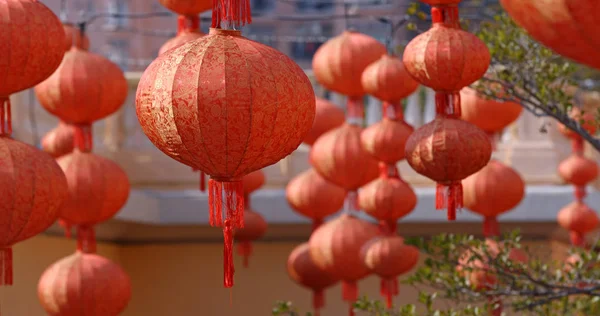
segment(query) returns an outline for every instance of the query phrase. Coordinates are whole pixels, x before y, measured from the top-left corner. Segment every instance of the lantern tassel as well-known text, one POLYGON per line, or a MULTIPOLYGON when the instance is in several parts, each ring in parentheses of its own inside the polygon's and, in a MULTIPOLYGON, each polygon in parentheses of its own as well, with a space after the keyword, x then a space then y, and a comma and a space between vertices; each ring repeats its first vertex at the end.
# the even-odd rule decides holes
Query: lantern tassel
POLYGON ((570 231, 570 238, 572 245, 577 247, 581 247, 585 245, 585 237, 582 233, 574 231, 570 231))
POLYGON ((84 253, 96 253, 96 241, 94 228, 92 226, 84 225, 79 225, 77 228, 77 249, 84 253))
POLYGON ((232 288, 234 284, 234 276, 235 270, 233 260, 233 221, 230 219, 226 219, 225 224, 223 228, 224 240, 224 287, 228 288, 232 288))
POLYGON ((487 216, 484 218, 483 229, 483 233, 485 237, 491 237, 500 236, 500 233, 499 224, 496 217, 494 216, 487 216))
POLYGON ((343 300, 349 302, 354 303, 358 298, 358 288, 356 282, 350 281, 344 281, 342 284, 342 296, 343 300))
POLYGON ((2 267, 1 271, 2 275, 0 278, 0 285, 5 285, 9 286, 13 285, 13 255, 12 248, 8 247, 9 248, 4 248, 0 249, 0 263, 2 267))
POLYGON ((446 208, 447 210, 447 216, 448 220, 452 221, 456 220, 456 212, 463 207, 463 190, 461 182, 453 182, 446 186, 446 185, 438 183, 436 187, 436 209, 440 210, 446 208))
POLYGON ((319 316, 320 314, 320 309, 322 309, 325 305, 325 300, 324 291, 322 290, 315 290, 314 292, 313 290, 312 304, 313 306, 314 316, 319 316))
POLYGON ((70 224, 66 221, 62 219, 59 219, 58 222, 59 226, 60 226, 64 229, 65 235, 65 237, 69 239, 72 238, 72 228, 70 224))
POLYGON ((252 22, 250 0, 213 0, 212 22, 211 27, 214 28, 221 28, 221 24, 223 21, 227 21, 229 27, 238 28, 246 24, 250 24, 252 22))
POLYGON ((238 254, 243 257, 243 266, 246 268, 250 267, 249 266, 249 258, 251 255, 253 251, 252 243, 248 241, 244 241, 240 243, 237 245, 238 254))
POLYGON ((0 135, 4 136, 8 136, 12 135, 12 125, 11 102, 9 97, 0 98, 0 135))
POLYGON ((393 297, 398 294, 397 283, 398 283, 396 278, 388 279, 382 278, 380 281, 380 295, 386 299, 386 305, 389 310, 393 307, 393 297))

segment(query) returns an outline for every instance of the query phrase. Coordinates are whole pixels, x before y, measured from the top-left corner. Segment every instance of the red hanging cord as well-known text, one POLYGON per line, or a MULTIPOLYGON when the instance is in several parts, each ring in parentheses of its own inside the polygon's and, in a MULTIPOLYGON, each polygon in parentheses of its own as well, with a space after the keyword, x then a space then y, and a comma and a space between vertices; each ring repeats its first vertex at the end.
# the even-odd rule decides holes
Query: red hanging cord
POLYGON ((0 98, 0 136, 12 136, 12 125, 11 102, 9 97, 0 98))

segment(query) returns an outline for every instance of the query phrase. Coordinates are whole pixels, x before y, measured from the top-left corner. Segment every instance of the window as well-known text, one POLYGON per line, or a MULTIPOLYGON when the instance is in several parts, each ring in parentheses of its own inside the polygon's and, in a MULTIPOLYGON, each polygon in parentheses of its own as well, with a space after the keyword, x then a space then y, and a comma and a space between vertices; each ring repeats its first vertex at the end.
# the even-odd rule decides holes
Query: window
MULTIPOLYGON (((107 12, 113 14, 129 14, 128 0, 111 0, 106 2, 107 4, 107 12)), ((114 17, 109 17, 106 25, 108 29, 115 30, 120 29, 128 25, 128 19, 124 18, 114 17)))
POLYGON ((128 71, 129 47, 129 42, 124 39, 111 39, 109 42, 106 55, 108 59, 109 59, 118 65, 124 71, 128 71))

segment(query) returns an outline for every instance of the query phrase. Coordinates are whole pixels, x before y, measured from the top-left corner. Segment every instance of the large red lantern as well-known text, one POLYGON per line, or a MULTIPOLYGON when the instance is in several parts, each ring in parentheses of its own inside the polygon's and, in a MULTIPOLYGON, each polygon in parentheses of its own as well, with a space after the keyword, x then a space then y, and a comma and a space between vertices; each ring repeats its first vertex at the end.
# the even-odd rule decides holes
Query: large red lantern
POLYGON ((77 149, 72 153, 56 160, 63 170, 67 180, 69 191, 69 195, 60 211, 60 218, 69 224, 78 226, 78 238, 86 252, 95 252, 95 240, 92 226, 111 218, 124 206, 129 196, 130 186, 128 178, 124 171, 115 163, 105 158, 77 149))
POLYGON ((397 277, 408 272, 415 267, 418 262, 419 256, 419 249, 413 246, 404 244, 404 238, 397 236, 382 236, 372 240, 365 244, 361 250, 361 256, 364 263, 372 272, 382 278, 380 291, 382 296, 386 297, 387 308, 392 308, 392 298, 399 293, 399 290, 397 277))
POLYGON ((9 101, 9 95, 32 87, 50 76, 59 66, 64 54, 65 33, 59 20, 48 7, 38 0, 0 0, 0 14, 3 18, 0 21, 0 44, 3 53, 0 59, 0 105, 9 101))
MULTIPOLYGON (((243 198, 242 177, 251 172, 273 164, 293 152, 300 144, 312 126, 315 113, 315 98, 312 86, 304 71, 288 57, 274 49, 242 37, 240 31, 221 29, 222 21, 236 27, 250 21, 249 1, 228 1, 220 0, 215 3, 224 9, 213 11, 213 25, 208 35, 168 51, 160 56, 146 69, 139 83, 136 99, 137 115, 143 130, 154 145, 175 160, 195 168, 211 176, 209 183, 210 224, 223 227, 228 250, 225 254, 232 263, 231 241, 234 229, 243 227, 243 198), (244 9, 227 11, 227 7, 244 9), (222 211, 223 203, 226 209, 222 211)), ((224 281, 226 287, 233 287, 233 266, 227 266, 224 281)))
POLYGON ((131 287, 130 278, 121 267, 107 259, 98 255, 77 251, 76 253, 60 260, 49 267, 42 275, 38 284, 38 297, 43 308, 51 316, 80 316, 119 315, 126 309, 131 297, 131 287))
POLYGON ((308 134, 304 138, 303 142, 308 145, 313 145, 319 137, 328 131, 340 126, 345 122, 345 116, 343 110, 334 104, 324 99, 316 98, 316 112, 314 122, 312 127, 308 134))
POLYGON ((483 42, 474 35, 462 30, 459 23, 458 0, 439 1, 433 0, 423 0, 432 6, 431 14, 433 25, 431 29, 413 39, 406 48, 403 59, 407 71, 420 83, 436 90, 436 118, 413 133, 406 144, 406 157, 408 162, 415 171, 437 182, 436 209, 448 208, 448 220, 456 219, 456 209, 462 207, 462 189, 460 181, 484 167, 491 157, 492 147, 484 132, 472 124, 459 120, 461 107, 459 90, 473 83, 486 73, 491 59, 489 51, 483 42))
POLYGON ((159 50, 159 55, 173 48, 188 42, 199 38, 206 35, 200 31, 200 18, 197 16, 178 16, 178 29, 177 34, 174 38, 170 39, 164 44, 163 44, 159 50))
POLYGON ((521 202, 525 194, 525 183, 517 172, 511 168, 498 161, 493 159, 481 170, 465 179, 462 183, 464 196, 463 198, 464 206, 468 209, 483 216, 484 220, 483 232, 486 237, 499 236, 500 234, 497 220, 497 216, 514 208, 521 202))
POLYGON ((527 0, 501 0, 500 2, 508 14, 536 40, 550 48, 559 54, 595 68, 600 69, 600 41, 592 34, 599 30, 597 22, 600 17, 600 4, 594 0, 553 0, 549 1, 527 0))
POLYGON ((378 227, 348 214, 343 214, 333 220, 322 225, 314 231, 309 240, 310 252, 312 258, 315 264, 343 282, 343 299, 351 304, 350 313, 353 316, 352 305, 358 298, 358 291, 357 282, 368 275, 370 272, 361 259, 360 252, 361 248, 370 240, 378 236, 379 231, 378 227))
POLYGON ((309 243, 303 243, 294 249, 288 257, 287 266, 288 275, 297 283, 309 289, 313 292, 313 304, 314 316, 320 316, 320 309, 324 307, 325 303, 325 299, 324 290, 336 284, 339 281, 329 273, 315 264, 310 255, 309 243))
POLYGON ((50 131, 42 138, 41 143, 42 149, 53 157, 57 158, 67 154, 73 151, 74 147, 75 133, 75 129, 70 125, 61 121, 60 121, 57 127, 56 127, 50 131))
POLYGON ((293 178, 286 187, 286 197, 289 204, 294 211, 313 220, 313 227, 317 227, 321 225, 326 217, 331 215, 339 211, 343 207, 346 194, 344 189, 326 180, 313 169, 310 169, 293 178))
POLYGON ((67 123, 88 125, 97 120, 102 119, 112 114, 122 106, 127 96, 128 88, 127 82, 121 69, 114 63, 102 56, 85 51, 73 46, 66 54, 59 68, 46 80, 35 87, 36 96, 44 108, 52 114, 57 116, 67 123))

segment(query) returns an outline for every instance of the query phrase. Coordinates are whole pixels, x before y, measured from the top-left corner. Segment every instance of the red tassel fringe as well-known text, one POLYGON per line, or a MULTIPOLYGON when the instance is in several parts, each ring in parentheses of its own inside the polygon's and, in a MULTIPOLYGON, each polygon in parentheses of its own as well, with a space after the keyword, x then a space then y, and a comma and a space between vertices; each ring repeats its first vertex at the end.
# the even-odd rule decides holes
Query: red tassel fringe
POLYGON ((9 248, 4 248, 0 249, 0 264, 2 265, 2 269, 0 270, 2 274, 0 277, 0 286, 4 285, 9 286, 13 285, 13 255, 12 248, 8 247, 9 248))
POLYGON ((246 268, 250 267, 249 266, 249 258, 252 254, 253 250, 252 243, 247 241, 243 241, 238 244, 237 249, 238 254, 243 257, 243 266, 246 268))
POLYGON ((349 302, 354 303, 358 298, 358 287, 356 283, 357 282, 345 281, 342 284, 342 296, 343 300, 349 302))
POLYGON ((393 306, 393 297, 399 294, 399 290, 398 281, 396 278, 390 279, 383 279, 383 277, 380 281, 380 295, 386 299, 386 304, 388 309, 391 309, 393 306))
POLYGON ((437 115, 442 117, 458 119, 461 117, 461 102, 460 93, 456 92, 449 93, 445 92, 436 92, 435 98, 436 110, 437 115))
POLYGON ((93 147, 92 129, 90 124, 81 124, 79 125, 73 125, 74 131, 75 131, 74 136, 74 147, 83 152, 91 152, 93 147))
POLYGON ((81 225, 77 227, 77 249, 84 253, 96 253, 97 245, 95 235, 95 231, 93 227, 85 225, 81 225))
POLYGON ((585 246, 585 238, 584 234, 574 231, 570 231, 570 239, 572 244, 577 247, 581 247, 585 246))
POLYGON ((581 137, 577 137, 579 138, 576 138, 571 141, 572 149, 573 153, 582 155, 584 151, 584 142, 582 138, 581 137))
POLYGON ((314 316, 319 316, 320 314, 320 309, 322 309, 325 305, 325 300, 324 291, 322 290, 316 290, 314 291, 313 292, 312 304, 313 306, 314 316))
POLYGON ((447 209, 447 216, 448 220, 452 221, 456 220, 456 212, 463 207, 463 191, 461 182, 453 182, 448 186, 438 183, 436 187, 436 209, 439 210, 443 209, 447 209))
POLYGON ((235 228, 244 228, 244 202, 243 181, 222 182, 210 178, 209 183, 209 198, 210 218, 209 216, 210 225, 214 227, 223 227, 224 239, 224 285, 227 289, 233 287, 234 266, 233 261, 233 232, 235 228), (223 214, 223 202, 225 202, 225 214, 223 214), (223 195, 226 197, 223 201, 223 195))
POLYGON ((0 135, 4 136, 8 136, 12 135, 12 121, 11 106, 11 102, 9 97, 0 98, 0 135))
POLYGON ((69 239, 72 237, 72 226, 66 221, 62 219, 59 219, 58 222, 59 226, 63 228, 65 233, 65 237, 69 239))
POLYGON ((250 0, 213 0, 212 22, 211 27, 214 28, 221 28, 221 23, 224 21, 228 22, 228 27, 238 28, 246 24, 252 23, 250 0))
POLYGON ((494 216, 489 216, 491 217, 486 217, 484 218, 483 229, 483 233, 485 237, 495 237, 500 236, 500 231, 499 224, 496 217, 494 216))

